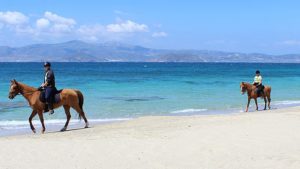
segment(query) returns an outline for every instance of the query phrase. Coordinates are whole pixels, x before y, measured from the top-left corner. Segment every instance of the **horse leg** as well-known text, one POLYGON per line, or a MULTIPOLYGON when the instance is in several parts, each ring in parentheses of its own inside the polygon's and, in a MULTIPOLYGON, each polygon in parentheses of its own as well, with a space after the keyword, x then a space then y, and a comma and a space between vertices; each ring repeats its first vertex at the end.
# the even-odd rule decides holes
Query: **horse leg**
POLYGON ((256 108, 257 112, 258 110, 257 98, 253 99, 255 100, 256 108))
POLYGON ((266 110, 266 107, 267 101, 266 97, 264 97, 265 107, 264 105, 264 110, 266 110))
POLYGON ((37 111, 33 110, 29 118, 29 121, 31 129, 33 132, 34 133, 36 133, 36 131, 32 123, 32 119, 34 118, 37 113, 37 111))
POLYGON ((248 97, 247 107, 246 108, 246 112, 248 112, 248 110, 251 99, 252 98, 248 97))
POLYGON ((270 95, 270 93, 267 97, 268 101, 268 108, 270 109, 271 108, 270 105, 271 100, 270 95))
POLYGON ((39 118, 42 125, 42 133, 46 132, 45 131, 45 128, 43 115, 43 111, 38 111, 39 118))
POLYGON ((75 109, 79 114, 79 116, 83 118, 85 122, 86 126, 85 124, 85 128, 88 128, 89 124, 84 112, 79 106, 80 105, 76 105, 71 108, 75 109))
POLYGON ((66 131, 67 128, 70 120, 71 118, 70 110, 70 106, 65 105, 63 106, 65 111, 65 112, 67 119, 67 120, 64 126, 60 131, 66 131))

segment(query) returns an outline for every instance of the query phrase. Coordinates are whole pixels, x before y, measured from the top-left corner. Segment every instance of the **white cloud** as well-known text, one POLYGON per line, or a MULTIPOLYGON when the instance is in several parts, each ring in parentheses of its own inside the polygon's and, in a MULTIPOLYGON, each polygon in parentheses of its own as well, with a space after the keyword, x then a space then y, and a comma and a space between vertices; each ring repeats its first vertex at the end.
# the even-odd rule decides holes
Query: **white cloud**
MULTIPOLYGON (((152 34, 148 25, 135 22, 131 20, 122 20, 121 18, 117 18, 115 22, 107 25, 97 23, 89 25, 85 25, 77 24, 76 20, 72 18, 69 18, 47 11, 39 17, 31 16, 33 18, 30 18, 23 14, 19 12, 0 12, 0 28, 2 32, 2 30, 11 32, 13 36, 19 36, 29 38, 28 40, 48 41, 52 40, 56 41, 70 39, 79 39, 89 41, 99 42, 112 41, 128 41, 133 38, 136 40, 142 39, 144 35, 149 35, 155 37, 164 37, 168 35, 164 32, 155 32, 152 34)), ((115 13, 122 13, 122 11, 115 11, 115 13)))
POLYGON ((60 34, 64 33, 71 32, 74 27, 74 26, 76 23, 76 21, 74 19, 70 18, 66 18, 53 13, 47 11, 46 13, 45 11, 44 17, 50 21, 53 24, 51 28, 50 29, 51 32, 56 34, 60 34))
POLYGON ((68 26, 70 25, 62 24, 55 24, 53 25, 51 30, 55 33, 72 32, 70 31, 72 31, 72 27, 68 26))
POLYGON ((51 12, 47 12, 49 11, 45 12, 44 17, 50 21, 56 24, 72 25, 75 25, 76 23, 76 21, 74 19, 68 18, 63 17, 58 15, 51 12))
POLYGON ((40 18, 42 19, 38 19, 36 22, 36 26, 38 29, 42 29, 47 28, 50 24, 49 20, 44 18, 40 18))
POLYGON ((77 30, 77 35, 78 35, 80 39, 88 41, 103 41, 101 42, 108 41, 120 41, 129 37, 134 36, 134 34, 110 32, 107 31, 107 26, 105 25, 96 24, 94 25, 81 25, 77 30))
POLYGON ((28 34, 33 35, 31 34, 36 34, 36 30, 32 28, 32 27, 28 25, 25 25, 21 27, 17 26, 14 28, 15 32, 19 34, 28 34))
POLYGON ((73 33, 76 23, 75 19, 63 17, 51 12, 48 11, 44 13, 44 17, 37 20, 36 21, 36 27, 37 29, 35 33, 36 35, 40 35, 44 34, 58 36, 63 36, 65 32, 66 33, 73 33))
POLYGON ((82 37, 82 39, 89 41, 98 41, 100 37, 101 37, 105 36, 106 30, 104 26, 100 25, 84 25, 80 26, 77 30, 78 34, 82 37))
POLYGON ((154 32, 153 34, 152 32, 152 37, 159 38, 160 37, 164 37, 168 36, 168 34, 164 32, 154 32))
POLYGON ((147 32, 148 30, 148 26, 144 24, 139 24, 134 22, 130 20, 127 20, 127 21, 115 24, 110 24, 106 26, 107 31, 109 32, 120 33, 126 33, 143 32, 147 32))
POLYGON ((0 22, 3 22, 4 24, 15 25, 20 25, 28 22, 28 17, 23 14, 19 12, 13 11, 9 11, 5 12, 0 12, 0 22))
POLYGON ((105 31, 105 28, 101 25, 83 25, 79 27, 78 32, 85 35, 94 35, 102 33, 101 34, 105 31))

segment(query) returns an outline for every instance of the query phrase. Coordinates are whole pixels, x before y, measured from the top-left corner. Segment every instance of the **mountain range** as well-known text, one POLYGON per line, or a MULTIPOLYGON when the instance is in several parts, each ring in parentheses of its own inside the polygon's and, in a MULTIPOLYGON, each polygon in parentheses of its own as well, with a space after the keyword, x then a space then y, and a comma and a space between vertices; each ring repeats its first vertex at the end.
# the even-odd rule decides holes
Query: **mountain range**
POLYGON ((300 54, 278 55, 272 55, 256 53, 248 53, 228 52, 205 50, 177 50, 155 49, 132 45, 112 42, 97 44, 75 40, 62 43, 52 44, 37 44, 20 47, 16 47, 0 46, 0 62, 39 62, 44 61, 67 62, 245 62, 256 63, 254 62, 263 63, 300 63, 300 54))

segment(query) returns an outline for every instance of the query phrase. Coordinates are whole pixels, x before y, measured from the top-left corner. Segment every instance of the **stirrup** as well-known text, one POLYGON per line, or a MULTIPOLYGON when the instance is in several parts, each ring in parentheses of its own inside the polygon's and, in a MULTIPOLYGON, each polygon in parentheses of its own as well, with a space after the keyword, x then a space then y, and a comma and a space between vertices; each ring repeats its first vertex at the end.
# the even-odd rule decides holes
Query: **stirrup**
POLYGON ((45 104, 44 109, 44 113, 49 112, 48 104, 45 104))
POLYGON ((54 110, 49 110, 49 115, 50 115, 54 114, 54 110))

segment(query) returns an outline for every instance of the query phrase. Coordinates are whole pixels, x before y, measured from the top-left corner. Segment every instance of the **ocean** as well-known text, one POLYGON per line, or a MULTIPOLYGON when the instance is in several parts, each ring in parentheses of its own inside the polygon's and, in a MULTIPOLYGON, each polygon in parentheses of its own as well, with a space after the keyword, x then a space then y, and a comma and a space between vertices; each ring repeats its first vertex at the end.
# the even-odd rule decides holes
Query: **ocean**
MULTIPOLYGON (((236 112, 242 112, 245 108, 247 100, 246 95, 241 95, 240 88, 240 81, 252 82, 256 70, 259 69, 262 73, 264 85, 272 85, 271 99, 272 97, 271 108, 275 109, 283 107, 300 105, 300 64, 288 64, 236 63, 52 63, 56 78, 57 89, 69 88, 78 89, 82 91, 85 97, 84 108, 88 119, 93 123, 102 123, 126 120, 142 116, 159 115, 226 114, 236 112)), ((0 132, 4 133, 8 133, 12 130, 23 129, 30 131, 28 121, 31 110, 26 101, 22 96, 18 96, 13 100, 8 100, 8 92, 11 78, 31 86, 38 87, 43 81, 44 75, 42 63, 0 63, 0 132)), ((62 126, 66 118, 62 108, 56 110, 54 115, 44 114, 46 127, 52 125, 58 125, 62 126)), ((72 124, 78 123, 76 111, 72 111, 72 124)), ((34 121, 35 125, 40 126, 37 115, 34 121)), ((254 111, 254 101, 252 101, 250 111, 254 111)), ((259 103, 263 104, 263 100, 259 100, 259 103)), ((261 104, 260 109, 264 108, 261 104)))

